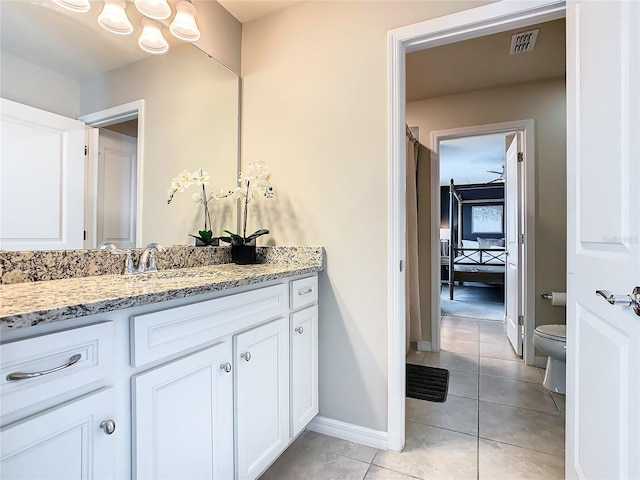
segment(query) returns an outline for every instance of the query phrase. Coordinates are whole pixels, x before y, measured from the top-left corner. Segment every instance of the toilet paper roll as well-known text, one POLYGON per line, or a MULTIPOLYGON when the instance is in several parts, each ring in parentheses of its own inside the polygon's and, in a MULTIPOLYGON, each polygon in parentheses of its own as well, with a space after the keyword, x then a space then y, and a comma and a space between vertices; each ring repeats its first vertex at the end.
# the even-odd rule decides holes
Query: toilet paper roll
POLYGON ((551 297, 551 304, 554 306, 566 306, 566 293, 564 292, 552 292, 551 297))

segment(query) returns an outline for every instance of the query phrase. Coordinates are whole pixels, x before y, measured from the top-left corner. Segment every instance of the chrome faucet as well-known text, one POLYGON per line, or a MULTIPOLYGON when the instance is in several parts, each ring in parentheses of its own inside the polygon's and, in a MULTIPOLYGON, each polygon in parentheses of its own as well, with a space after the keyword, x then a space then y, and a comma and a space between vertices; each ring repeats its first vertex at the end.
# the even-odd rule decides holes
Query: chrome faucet
POLYGON ((149 243, 143 250, 140 257, 138 266, 137 273, 152 272, 156 272, 157 270, 156 253, 166 250, 161 244, 155 243, 149 243))
POLYGON ((106 241, 101 243, 96 247, 99 249, 104 249, 112 251, 117 250, 117 246, 114 243, 106 241))

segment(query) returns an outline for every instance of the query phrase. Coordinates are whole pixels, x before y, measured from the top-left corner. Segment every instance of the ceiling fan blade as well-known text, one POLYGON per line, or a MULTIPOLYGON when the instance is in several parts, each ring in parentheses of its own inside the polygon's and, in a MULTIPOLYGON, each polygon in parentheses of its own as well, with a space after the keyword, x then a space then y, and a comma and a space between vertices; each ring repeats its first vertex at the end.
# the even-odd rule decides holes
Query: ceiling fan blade
POLYGON ((496 174, 503 175, 503 172, 493 171, 487 171, 488 173, 492 173, 496 174))

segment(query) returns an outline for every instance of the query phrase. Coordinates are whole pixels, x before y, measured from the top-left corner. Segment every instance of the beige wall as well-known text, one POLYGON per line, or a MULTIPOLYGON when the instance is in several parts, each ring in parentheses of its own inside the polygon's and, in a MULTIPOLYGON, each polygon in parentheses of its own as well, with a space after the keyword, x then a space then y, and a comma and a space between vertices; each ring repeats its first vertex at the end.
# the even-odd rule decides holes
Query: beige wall
POLYGON ((23 60, 3 51, 0 56, 0 96, 13 101, 44 110, 68 117, 77 118, 79 114, 79 93, 80 85, 76 80, 45 68, 23 60))
POLYGON ((320 415, 381 431, 387 430, 387 220, 387 30, 477 6, 489 2, 311 1, 298 4, 243 26, 243 164, 261 159, 271 164, 277 199, 256 205, 262 212, 249 217, 252 228, 263 227, 272 230, 271 240, 282 245, 323 245, 327 253, 327 266, 320 279, 320 415))
MULTIPOLYGON (((407 123, 420 126, 421 142, 431 149, 431 132, 461 127, 528 119, 534 119, 535 139, 535 178, 536 182, 535 259, 536 325, 565 323, 565 309, 551 306, 549 302, 540 298, 539 293, 553 291, 566 291, 566 121, 565 80, 561 78, 465 93, 409 103, 407 107, 407 123)), ((425 205, 421 200, 421 224, 430 222, 430 202, 427 196, 425 205)), ((420 277, 431 275, 427 264, 420 277)))
MULTIPOLYGON (((170 51, 167 55, 151 57, 84 82, 81 89, 81 114, 87 114, 140 99, 145 99, 143 193, 143 222, 142 243, 157 242, 167 245, 180 244, 193 244, 194 240, 187 234, 196 234, 204 225, 203 207, 192 202, 191 195, 196 192, 194 187, 176 195, 172 204, 168 205, 166 193, 170 180, 182 170, 191 171, 202 168, 211 174, 211 187, 233 188, 236 184, 238 132, 238 76, 191 45, 185 45, 170 51)), ((234 205, 230 199, 213 204, 212 219, 215 233, 220 235, 222 228, 235 229, 234 205)))
POLYGON ((197 22, 202 36, 196 45, 236 73, 240 74, 241 64, 241 48, 242 24, 216 1, 212 0, 191 0, 197 11, 197 22))

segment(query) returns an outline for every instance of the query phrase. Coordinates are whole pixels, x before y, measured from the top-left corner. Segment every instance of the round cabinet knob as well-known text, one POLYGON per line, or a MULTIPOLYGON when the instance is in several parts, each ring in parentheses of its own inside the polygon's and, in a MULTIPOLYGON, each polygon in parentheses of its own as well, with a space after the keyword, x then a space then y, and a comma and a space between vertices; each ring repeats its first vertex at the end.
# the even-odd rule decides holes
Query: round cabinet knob
POLYGON ((302 326, 298 326, 300 327, 295 328, 295 332, 297 332, 299 334, 303 334, 303 330, 304 331, 302 326))
POLYGON ((227 362, 227 363, 222 364, 220 365, 220 369, 227 373, 230 373, 232 369, 232 368, 231 364, 227 362))
POLYGON ((100 428, 102 428, 107 435, 110 435, 114 433, 116 428, 116 424, 114 420, 105 420, 100 423, 100 428))
POLYGON ((241 354, 241 358, 247 361, 247 362, 250 361, 251 357, 251 356, 250 352, 246 352, 241 354))

